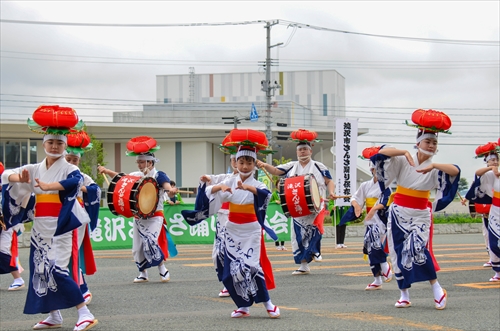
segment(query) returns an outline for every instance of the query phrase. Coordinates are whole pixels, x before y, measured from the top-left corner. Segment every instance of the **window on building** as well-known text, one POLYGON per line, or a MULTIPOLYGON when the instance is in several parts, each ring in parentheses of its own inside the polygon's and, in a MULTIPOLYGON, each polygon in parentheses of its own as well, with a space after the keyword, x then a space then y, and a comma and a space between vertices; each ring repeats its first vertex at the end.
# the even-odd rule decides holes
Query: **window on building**
POLYGON ((37 162, 37 146, 36 141, 24 140, 4 140, 0 142, 0 161, 4 163, 5 168, 16 168, 30 163, 32 164, 37 162))

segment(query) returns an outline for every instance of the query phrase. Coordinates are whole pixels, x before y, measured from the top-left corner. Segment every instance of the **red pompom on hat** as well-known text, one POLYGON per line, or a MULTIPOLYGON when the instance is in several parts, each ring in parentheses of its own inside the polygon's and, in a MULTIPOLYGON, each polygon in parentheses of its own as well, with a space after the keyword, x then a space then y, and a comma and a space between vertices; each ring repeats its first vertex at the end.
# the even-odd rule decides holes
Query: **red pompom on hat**
POLYGON ((139 136, 130 139, 127 143, 126 147, 127 149, 126 156, 136 156, 148 152, 153 153, 161 148, 157 144, 155 139, 149 136, 139 136))

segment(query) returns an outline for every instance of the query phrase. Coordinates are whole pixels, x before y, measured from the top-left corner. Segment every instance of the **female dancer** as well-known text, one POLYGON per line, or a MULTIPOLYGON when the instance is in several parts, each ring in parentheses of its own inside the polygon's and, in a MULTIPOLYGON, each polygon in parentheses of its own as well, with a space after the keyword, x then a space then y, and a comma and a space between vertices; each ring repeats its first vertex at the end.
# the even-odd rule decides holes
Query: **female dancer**
POLYGON ((411 306, 409 294, 409 289, 414 282, 429 281, 432 287, 436 309, 441 310, 445 308, 447 301, 447 293, 437 281, 436 268, 433 262, 433 258, 427 247, 431 233, 431 211, 429 199, 430 190, 437 189, 435 200, 432 206, 432 210, 438 211, 446 207, 453 199, 458 188, 460 170, 457 165, 432 163, 432 157, 437 153, 437 132, 447 132, 452 123, 446 114, 432 110, 419 110, 413 112, 412 119, 419 129, 416 138, 417 154, 411 155, 408 151, 382 146, 378 154, 371 157, 377 171, 377 177, 382 191, 395 180, 398 186, 394 197, 394 201, 389 208, 389 212, 387 232, 391 260, 393 264, 393 270, 401 292, 400 299, 396 302, 395 307, 404 308, 411 306), (443 125, 438 125, 427 120, 438 118, 443 125))

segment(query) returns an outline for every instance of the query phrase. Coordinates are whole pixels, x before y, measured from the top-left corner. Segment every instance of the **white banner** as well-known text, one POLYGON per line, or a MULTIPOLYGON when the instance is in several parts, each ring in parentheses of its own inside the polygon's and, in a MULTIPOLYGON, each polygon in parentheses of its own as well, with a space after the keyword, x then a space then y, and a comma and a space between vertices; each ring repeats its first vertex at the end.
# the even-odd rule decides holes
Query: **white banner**
MULTIPOLYGON (((341 118, 336 118, 336 127, 334 140, 335 142, 335 157, 336 163, 335 170, 336 174, 335 178, 336 192, 335 190, 337 196, 351 196, 356 192, 357 152, 358 121, 341 118)), ((344 198, 340 199, 336 199, 335 206, 351 206, 350 198, 344 198)))

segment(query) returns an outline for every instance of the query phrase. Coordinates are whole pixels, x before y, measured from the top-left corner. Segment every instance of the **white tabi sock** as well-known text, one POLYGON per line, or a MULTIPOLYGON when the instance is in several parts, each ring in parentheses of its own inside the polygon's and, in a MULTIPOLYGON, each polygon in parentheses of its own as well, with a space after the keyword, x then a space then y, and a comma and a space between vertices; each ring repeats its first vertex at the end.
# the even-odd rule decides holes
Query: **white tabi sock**
POLYGON ((162 264, 158 266, 159 272, 162 275, 164 275, 167 270, 167 269, 164 264, 163 262, 162 264))
POLYGON ((241 311, 247 313, 249 313, 249 308, 251 307, 238 307, 238 309, 236 310, 241 311))
POLYGON ((43 321, 45 322, 53 324, 62 324, 63 320, 60 310, 57 310, 49 312, 49 316, 43 321))
POLYGON ((140 272, 139 277, 141 277, 148 278, 148 274, 147 270, 142 271, 140 272))
POLYGON ((444 292, 438 281, 435 282, 435 283, 431 285, 433 291, 434 297, 436 300, 440 300, 444 294, 444 292))
POLYGON ((264 301, 264 305, 266 309, 267 310, 274 310, 274 306, 275 307, 272 303, 270 299, 269 301, 265 302, 264 301))
POLYGON ((24 283, 24 281, 22 277, 18 277, 20 278, 15 278, 13 282, 13 284, 18 285, 23 285, 24 283))
POLYGON ((382 276, 377 276, 373 278, 375 279, 374 280, 372 284, 378 285, 382 285, 383 281, 382 283, 382 276))
POLYGON ((381 271, 383 275, 387 275, 387 274, 389 270, 389 264, 386 262, 384 262, 380 264, 381 268, 381 271))
POLYGON ((403 289, 405 290, 400 290, 401 292, 401 296, 399 301, 406 301, 410 302, 409 291, 408 289, 403 289))
POLYGON ((310 269, 307 262, 302 262, 301 265, 298 270, 306 271, 310 271, 310 269))

